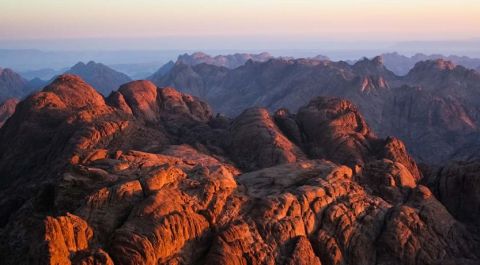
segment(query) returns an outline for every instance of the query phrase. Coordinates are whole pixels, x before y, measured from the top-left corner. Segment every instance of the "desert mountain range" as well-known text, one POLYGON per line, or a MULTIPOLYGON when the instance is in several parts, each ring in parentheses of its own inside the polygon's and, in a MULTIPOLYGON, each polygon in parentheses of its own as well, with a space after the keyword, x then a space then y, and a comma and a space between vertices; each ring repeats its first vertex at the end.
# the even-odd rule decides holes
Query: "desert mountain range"
MULTIPOLYGON (((180 55, 176 63, 169 62, 148 78, 159 86, 171 86, 205 100, 211 105, 214 111, 233 117, 237 115, 246 108, 257 106, 265 107, 271 112, 283 107, 290 109, 296 109, 308 103, 309 99, 315 96, 331 96, 349 99, 358 106, 368 122, 380 137, 395 136, 403 140, 418 162, 436 164, 451 160, 466 160, 476 158, 480 147, 478 121, 480 73, 449 61, 440 59, 418 62, 406 75, 400 76, 389 70, 385 62, 401 56, 397 54, 389 54, 371 59, 363 59, 351 64, 344 62, 333 62, 322 56, 310 59, 274 58, 268 54, 240 54, 212 57, 202 53, 180 55)), ((127 76, 99 63, 90 62, 76 65, 66 72, 77 74, 105 96, 131 79, 127 76)), ((23 98, 34 90, 38 90, 48 83, 37 79, 28 82, 12 71, 4 71, 11 76, 3 81, 3 100, 10 98, 23 98)), ((416 55, 410 60, 417 60, 426 56, 416 55)), ((459 60, 465 57, 454 57, 450 57, 459 60)))
MULTIPOLYGON (((476 161, 445 163, 440 168, 417 164, 401 140, 394 137, 378 137, 362 114, 361 108, 344 98, 311 96, 298 108, 280 108, 274 111, 260 107, 248 107, 230 118, 215 114, 206 102, 170 87, 160 87, 149 81, 134 81, 125 84, 105 97, 78 76, 66 74, 58 77, 49 85, 19 102, 14 113, 0 130, 0 259, 3 264, 356 264, 478 264, 480 243, 479 224, 480 163, 476 161)), ((277 74, 270 69, 297 71, 324 74, 334 79, 341 73, 346 95, 369 96, 391 90, 397 79, 387 71, 374 75, 383 69, 380 60, 363 61, 364 69, 334 64, 271 60, 265 63, 250 63, 233 71, 253 73, 254 81, 244 80, 244 95, 256 83, 277 74)), ((436 61, 415 66, 427 74, 438 75, 448 80, 458 74, 467 77, 475 74, 446 62, 436 61)), ((177 64, 197 73, 215 66, 208 65, 188 66, 177 64)), ((229 69, 220 67, 225 76, 232 75, 229 69)), ((414 74, 405 80, 420 82, 414 74)), ((424 92, 428 87, 408 88, 424 92)), ((454 89, 448 86, 438 91, 454 89)))
POLYGON ((305 104, 314 96, 329 96, 345 98, 356 104, 374 130, 381 137, 393 135, 403 140, 416 159, 422 162, 439 163, 454 159, 467 159, 477 156, 478 151, 462 152, 466 147, 479 146, 479 131, 480 73, 475 71, 442 59, 418 62, 405 76, 398 76, 386 68, 381 57, 370 59, 363 59, 352 65, 344 62, 321 61, 312 59, 272 59, 266 62, 258 62, 248 61, 245 65, 232 69, 208 64, 188 65, 178 62, 169 73, 161 76, 153 76, 152 81, 159 86, 173 86, 183 92, 198 96, 211 104, 214 111, 233 116, 240 114, 247 107, 262 106, 271 111, 281 108, 296 109, 305 104))

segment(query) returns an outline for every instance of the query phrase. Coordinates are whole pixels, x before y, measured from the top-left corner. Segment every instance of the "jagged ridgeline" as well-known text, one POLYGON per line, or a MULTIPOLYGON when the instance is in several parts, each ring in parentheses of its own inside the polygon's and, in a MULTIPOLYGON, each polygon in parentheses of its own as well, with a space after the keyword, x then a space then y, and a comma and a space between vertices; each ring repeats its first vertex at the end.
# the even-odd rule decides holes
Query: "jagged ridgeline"
POLYGON ((294 111, 305 105, 315 96, 327 96, 345 98, 354 103, 365 116, 366 120, 380 137, 394 136, 403 140, 416 159, 423 163, 442 164, 449 160, 460 160, 478 158, 480 113, 480 73, 442 59, 418 62, 405 76, 398 76, 385 67, 382 56, 371 59, 360 60, 353 64, 314 59, 271 59, 265 62, 248 61, 245 65, 232 69, 210 64, 186 64, 180 61, 166 74, 153 76, 151 80, 159 86, 172 86, 182 91, 199 97, 210 103, 214 111, 224 113, 232 117, 240 114, 244 109, 254 106, 265 107, 271 112, 284 107, 294 111))

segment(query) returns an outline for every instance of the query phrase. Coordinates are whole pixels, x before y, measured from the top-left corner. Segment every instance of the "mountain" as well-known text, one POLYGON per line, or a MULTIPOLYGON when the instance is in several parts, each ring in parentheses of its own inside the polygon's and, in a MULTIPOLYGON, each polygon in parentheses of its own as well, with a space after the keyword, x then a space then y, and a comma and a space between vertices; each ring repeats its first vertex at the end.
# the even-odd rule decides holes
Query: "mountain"
POLYGON ((176 64, 172 61, 169 61, 161 67, 150 76, 146 79, 151 80, 156 80, 160 79, 166 74, 172 70, 175 65, 176 64))
POLYGON ((131 81, 130 77, 122 73, 116 71, 103 64, 91 61, 86 64, 81 61, 64 73, 77 75, 81 77, 88 83, 97 89, 103 95, 107 96, 113 91, 117 89, 121 85, 130 81, 131 81))
POLYGON ((244 64, 249 60, 263 62, 273 58, 270 54, 265 52, 257 54, 239 53, 234 54, 230 55, 218 55, 214 57, 201 52, 197 52, 192 54, 184 54, 179 56, 177 60, 178 64, 179 63, 190 65, 196 65, 204 63, 207 64, 226 67, 231 69, 236 68, 244 64))
POLYGON ((283 59, 275 59, 267 62, 250 62, 236 69, 230 69, 203 64, 192 66, 177 63, 169 73, 160 79, 153 81, 160 86, 173 86, 204 99, 208 101, 216 111, 232 116, 237 115, 244 109, 253 106, 265 106, 272 111, 279 108, 284 107, 295 109, 308 102, 308 98, 315 95, 332 96, 339 96, 361 100, 366 94, 374 96, 390 87, 389 81, 396 81, 395 75, 376 61, 364 60, 352 66, 344 62, 321 61, 308 59, 287 60, 283 59))
POLYGON ((310 59, 323 61, 325 60, 330 61, 330 58, 326 56, 322 55, 318 55, 313 57, 310 59))
POLYGON ((477 195, 480 190, 478 163, 447 165, 442 171, 423 176, 401 141, 395 138, 377 138, 355 105, 344 99, 315 97, 294 112, 284 108, 271 113, 260 107, 246 109, 233 119, 213 114, 209 106, 197 98, 169 87, 159 88, 149 81, 135 81, 123 85, 106 99, 78 76, 62 75, 42 90, 19 103, 15 113, 0 131, 0 259, 3 264, 239 264, 474 264, 480 263, 478 224, 480 202, 477 195))
POLYGON ((414 55, 410 57, 399 54, 395 52, 393 53, 386 53, 381 55, 387 68, 391 70, 398 75, 405 75, 414 67, 416 63, 423 61, 432 60, 442 59, 453 62, 458 65, 461 65, 467 68, 474 69, 480 66, 480 58, 472 58, 465 56, 454 56, 456 55, 445 56, 438 54, 431 55, 419 54, 414 55))
POLYGON ((431 61, 420 62, 405 76, 397 76, 385 66, 383 56, 358 61, 353 65, 342 62, 323 61, 304 59, 287 60, 281 59, 274 59, 267 62, 249 62, 235 69, 231 69, 203 64, 193 66, 177 63, 169 73, 158 79, 152 79, 159 86, 174 86, 184 92, 192 94, 208 101, 215 111, 231 116, 238 115, 243 109, 255 106, 265 106, 271 111, 284 107, 294 110, 307 103, 312 96, 331 96, 349 99, 359 107, 372 127, 382 137, 393 135, 403 140, 417 160, 428 163, 440 163, 455 158, 458 151, 464 146, 479 142, 478 137, 480 120, 479 105, 480 77, 479 73, 442 59, 431 61))
POLYGON ((8 68, 4 69, 0 68, 0 103, 10 98, 21 98, 27 95, 30 91, 26 88, 28 81, 22 78, 19 74, 8 68))
POLYGON ((5 101, 0 104, 0 126, 1 128, 6 121, 6 120, 12 116, 19 101, 17 100, 19 99, 12 98, 5 101))

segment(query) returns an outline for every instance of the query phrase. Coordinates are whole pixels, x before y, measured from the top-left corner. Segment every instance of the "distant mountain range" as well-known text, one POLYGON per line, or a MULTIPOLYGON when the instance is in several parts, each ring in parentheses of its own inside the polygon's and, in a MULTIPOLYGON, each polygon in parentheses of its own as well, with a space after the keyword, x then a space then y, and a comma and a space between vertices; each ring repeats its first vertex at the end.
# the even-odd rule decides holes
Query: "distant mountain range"
POLYGON ((438 54, 429 55, 421 54, 417 54, 410 57, 406 56, 396 53, 386 53, 381 55, 383 58, 386 67, 398 75, 405 75, 413 68, 415 64, 421 61, 441 59, 451 61, 456 64, 461 65, 467 68, 474 69, 480 68, 480 59, 476 58, 472 58, 464 56, 454 56, 456 55, 445 56, 438 54))
POLYGON ((230 55, 218 55, 213 57, 207 54, 201 52, 197 52, 192 54, 184 54, 179 56, 176 63, 182 63, 188 65, 195 65, 204 63, 212 65, 221 66, 232 69, 240 66, 244 64, 249 60, 263 62, 273 58, 273 56, 266 52, 256 54, 242 53, 238 53, 230 55))
POLYGON ((296 109, 306 103, 313 96, 335 96, 352 100, 364 114, 368 122, 381 136, 394 135, 405 141, 412 152, 420 161, 432 163, 465 156, 477 156, 475 152, 464 154, 457 153, 464 146, 479 142, 480 108, 480 73, 442 59, 417 63, 407 75, 402 77, 387 69, 384 63, 384 57, 377 57, 371 60, 363 59, 353 65, 343 62, 322 61, 311 59, 272 59, 266 62, 255 62, 249 61, 244 65, 235 69, 206 64, 189 65, 178 63, 165 76, 151 79, 159 86, 173 86, 184 92, 192 94, 208 101, 215 111, 231 116, 238 115, 243 109, 254 106, 265 106, 272 111, 281 108, 296 109))
MULTIPOLYGON (((132 81, 130 77, 122 73, 118 72, 103 64, 91 61, 86 64, 82 62, 77 63, 73 67, 63 72, 77 75, 83 78, 87 82, 94 87, 101 93, 106 96, 108 96, 110 92, 119 88, 123 84, 132 81)), ((0 103, 10 98, 16 98, 20 99, 26 96, 33 91, 39 90, 54 80, 54 77, 48 81, 43 80, 37 77, 28 81, 19 74, 10 69, 0 69, 0 103)), ((53 72, 47 71, 49 75, 53 72)))
MULTIPOLYGON (((405 75, 419 61, 442 59, 448 60, 471 69, 476 69, 480 67, 480 59, 463 56, 456 56, 454 55, 446 56, 439 54, 428 55, 419 53, 412 56, 406 56, 393 52, 382 54, 384 61, 386 67, 397 75, 405 75)), ((275 57, 266 52, 257 54, 241 53, 213 56, 202 52, 198 52, 190 54, 186 53, 178 56, 176 62, 180 62, 189 65, 194 65, 203 63, 230 68, 235 68, 242 65, 249 60, 264 62, 275 57)), ((105 64, 116 71, 127 74, 130 78, 135 80, 144 79, 155 74, 158 69, 161 61, 150 61, 152 62, 132 63, 123 63, 105 64)), ((46 68, 40 68, 32 70, 24 70, 19 72, 25 79, 30 80, 36 78, 44 80, 50 80, 56 76, 68 70, 68 66, 60 69, 46 68)), ((15 59, 11 57, 15 54, 22 54, 17 52, 6 53, 6 58, 10 58, 4 65, 9 65, 8 62, 15 59)), ((321 55, 308 58, 315 60, 330 60, 327 56, 321 55)), ((354 64, 358 60, 347 60, 350 64, 354 64)), ((32 56, 36 56, 40 53, 31 51, 32 56)), ((281 57, 285 59, 294 59, 289 57, 281 57)), ((23 64, 20 68, 27 67, 23 64)), ((170 60, 166 65, 171 64, 170 60)), ((0 49, 0 55, 3 53, 0 49)), ((97 55, 91 57, 99 57, 97 55)), ((30 66, 35 68, 35 65, 30 66)))
MULTIPOLYGON (((476 140, 480 130, 480 98, 478 94, 480 83, 480 73, 444 59, 438 59, 417 62, 409 72, 402 76, 390 70, 387 64, 394 64, 395 60, 410 63, 425 56, 406 57, 396 54, 386 54, 370 59, 363 59, 351 64, 344 62, 333 62, 322 56, 306 59, 274 58, 265 53, 256 55, 246 54, 225 55, 212 57, 203 53, 179 55, 177 62, 170 61, 148 78, 159 86, 173 86, 183 91, 207 100, 215 111, 231 116, 238 115, 243 109, 253 106, 264 106, 272 111, 283 107, 295 109, 307 103, 307 99, 313 96, 335 96, 350 99, 361 109, 369 123, 381 136, 394 135, 404 140, 416 158, 420 161, 432 163, 450 159, 474 157, 476 150, 480 150, 480 140, 476 140)), ((65 73, 77 74, 105 96, 125 83, 131 80, 128 76, 105 65, 91 61, 87 64, 79 62, 65 73)), ((37 79, 28 82, 17 74, 10 70, 3 70, 1 101, 11 98, 21 98, 33 91, 44 87, 48 82, 37 79)), ((477 59, 451 56, 453 59, 473 67, 477 59)))

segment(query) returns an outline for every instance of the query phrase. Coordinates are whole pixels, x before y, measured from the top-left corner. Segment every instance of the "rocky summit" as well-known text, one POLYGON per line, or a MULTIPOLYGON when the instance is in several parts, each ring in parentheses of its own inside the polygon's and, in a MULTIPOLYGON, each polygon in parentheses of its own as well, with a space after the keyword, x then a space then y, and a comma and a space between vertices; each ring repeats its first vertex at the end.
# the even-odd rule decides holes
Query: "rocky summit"
POLYGON ((64 74, 42 90, 18 103, 15 113, 0 130, 0 259, 2 264, 324 264, 480 264, 480 235, 478 228, 480 180, 478 162, 453 163, 441 168, 418 166, 401 141, 393 137, 379 138, 368 125, 359 109, 349 101, 332 97, 317 97, 295 110, 281 108, 273 112, 261 107, 247 108, 234 118, 213 114, 210 106, 197 98, 168 87, 160 88, 148 81, 136 81, 125 84, 105 98, 78 76, 64 74))

